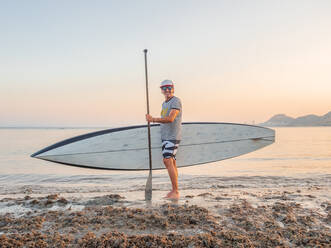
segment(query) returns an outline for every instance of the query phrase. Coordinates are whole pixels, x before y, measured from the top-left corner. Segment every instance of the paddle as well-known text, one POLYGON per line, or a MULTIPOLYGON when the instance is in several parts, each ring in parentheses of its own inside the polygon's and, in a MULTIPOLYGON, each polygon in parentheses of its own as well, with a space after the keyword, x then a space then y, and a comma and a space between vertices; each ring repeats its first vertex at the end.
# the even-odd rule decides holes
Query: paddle
MULTIPOLYGON (((151 144, 150 123, 148 120, 148 122, 148 137, 149 155, 149 175, 146 183, 145 194, 145 199, 146 201, 150 201, 152 198, 152 163, 151 144)), ((147 114, 149 114, 149 101, 148 86, 148 82, 147 63, 147 49, 144 49, 145 68, 146 89, 147 110, 147 114)))

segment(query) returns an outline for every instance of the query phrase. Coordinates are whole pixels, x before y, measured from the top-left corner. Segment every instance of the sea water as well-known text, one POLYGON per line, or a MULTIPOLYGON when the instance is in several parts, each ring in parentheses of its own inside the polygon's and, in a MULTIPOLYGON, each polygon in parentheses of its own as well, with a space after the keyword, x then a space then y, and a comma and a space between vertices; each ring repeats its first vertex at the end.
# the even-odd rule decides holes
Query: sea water
MULTIPOLYGON (((251 153, 230 159, 202 165, 187 167, 179 169, 179 185, 181 189, 196 188, 208 188, 216 185, 220 187, 232 185, 240 185, 244 187, 253 187, 262 184, 266 187, 273 185, 302 183, 303 177, 306 182, 330 185, 331 173, 331 127, 276 127, 276 143, 251 153)), ((45 147, 67 138, 99 130, 95 128, 0 128, 0 198, 16 195, 33 194, 49 194, 58 192, 88 194, 108 192, 127 192, 131 190, 144 190, 146 179, 148 175, 148 171, 116 171, 89 169, 63 165, 32 158, 31 154, 45 147)), ((168 175, 166 170, 153 171, 153 190, 165 190, 170 187, 168 175)))

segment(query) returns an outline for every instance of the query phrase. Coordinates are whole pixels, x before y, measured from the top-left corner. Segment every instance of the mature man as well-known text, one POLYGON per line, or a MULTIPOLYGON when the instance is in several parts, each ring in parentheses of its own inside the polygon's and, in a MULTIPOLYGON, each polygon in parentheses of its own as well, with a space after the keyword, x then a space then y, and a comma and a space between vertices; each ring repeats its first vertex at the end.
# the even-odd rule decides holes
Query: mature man
POLYGON ((163 161, 168 171, 169 176, 171 180, 172 186, 172 190, 166 196, 166 198, 175 199, 179 199, 178 182, 178 173, 176 163, 176 156, 177 149, 181 139, 182 108, 181 101, 178 97, 174 96, 174 85, 173 81, 169 80, 163 80, 160 87, 162 92, 165 97, 165 101, 163 102, 162 107, 161 117, 159 118, 152 117, 151 115, 146 114, 146 120, 150 122, 155 122, 160 123, 161 127, 162 151, 163 157, 163 161))

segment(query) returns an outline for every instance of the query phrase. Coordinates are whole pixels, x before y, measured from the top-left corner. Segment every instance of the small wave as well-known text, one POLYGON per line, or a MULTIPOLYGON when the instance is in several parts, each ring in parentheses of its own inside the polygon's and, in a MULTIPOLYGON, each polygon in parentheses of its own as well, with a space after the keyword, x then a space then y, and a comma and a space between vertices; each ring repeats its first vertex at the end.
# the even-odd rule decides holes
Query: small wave
MULTIPOLYGON (((41 175, 2 175, 0 178, 0 193, 1 197, 8 197, 11 195, 68 193, 80 194, 80 193, 121 192, 144 191, 146 183, 146 176, 136 176, 96 175, 87 176, 85 175, 67 176, 63 177, 50 175, 38 179, 41 175), (16 182, 7 183, 6 180, 15 178, 16 182)), ((201 176, 183 175, 180 179, 180 189, 201 189, 224 188, 272 188, 276 185, 279 187, 315 185, 328 185, 331 180, 331 174, 324 175, 309 175, 299 178, 280 176, 237 176, 227 177, 201 176)), ((167 175, 158 175, 153 178, 153 189, 162 190, 168 190, 170 186, 170 182, 167 175)))
POLYGON ((122 175, 63 175, 39 174, 5 174, 0 176, 0 184, 46 184, 51 183, 86 184, 112 184, 121 182, 125 181, 136 180, 145 180, 147 176, 143 175, 128 176, 122 175))
POLYGON ((331 161, 331 157, 264 157, 260 158, 256 157, 257 158, 250 158, 238 159, 236 160, 245 161, 290 161, 294 160, 296 161, 300 160, 319 161, 331 161))

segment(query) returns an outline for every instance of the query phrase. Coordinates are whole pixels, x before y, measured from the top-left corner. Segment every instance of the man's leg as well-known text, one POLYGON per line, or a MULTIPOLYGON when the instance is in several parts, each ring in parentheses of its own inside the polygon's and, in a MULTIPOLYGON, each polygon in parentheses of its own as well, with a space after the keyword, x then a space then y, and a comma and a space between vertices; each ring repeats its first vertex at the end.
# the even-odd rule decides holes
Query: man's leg
POLYGON ((172 191, 168 193, 166 197, 171 198, 177 199, 179 198, 178 183, 178 174, 176 164, 174 159, 172 158, 164 158, 163 161, 168 171, 169 176, 171 180, 172 186, 172 191))
POLYGON ((176 159, 173 159, 173 163, 176 171, 177 178, 178 180, 178 172, 176 164, 176 159))

